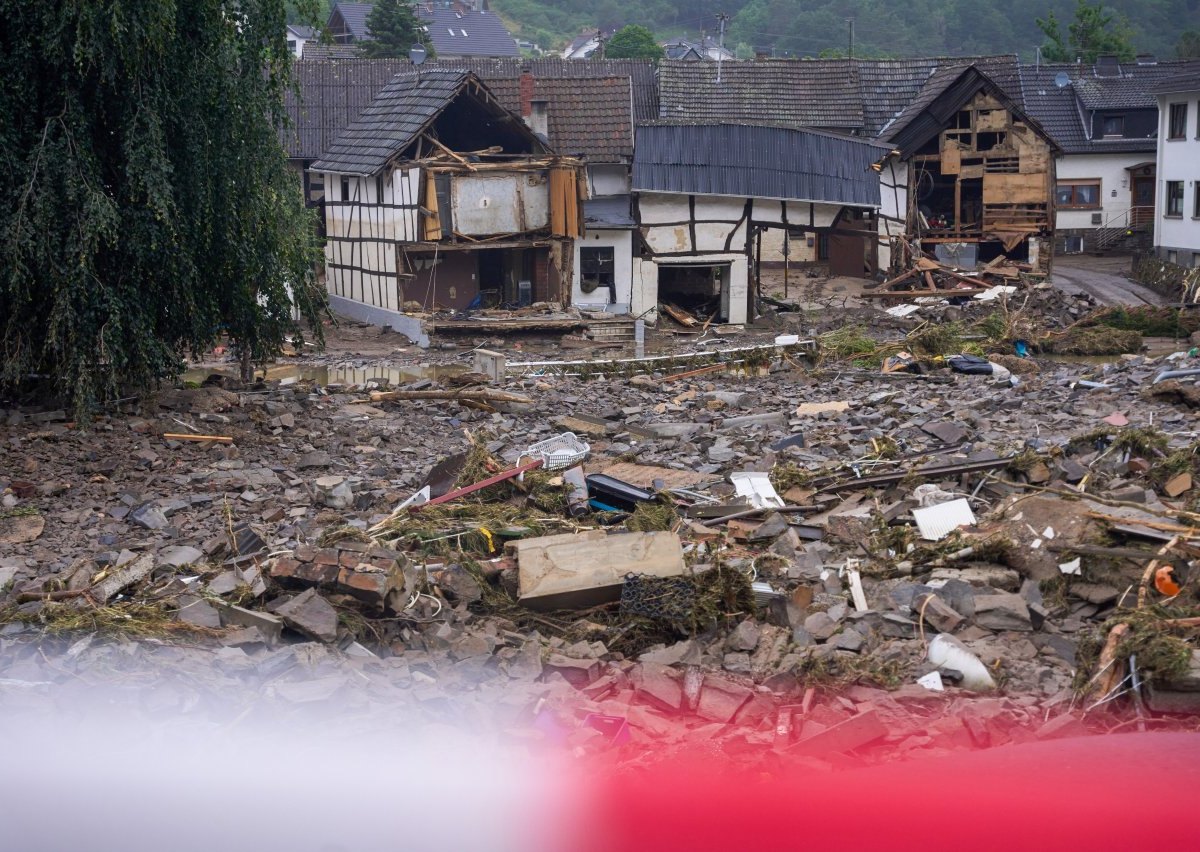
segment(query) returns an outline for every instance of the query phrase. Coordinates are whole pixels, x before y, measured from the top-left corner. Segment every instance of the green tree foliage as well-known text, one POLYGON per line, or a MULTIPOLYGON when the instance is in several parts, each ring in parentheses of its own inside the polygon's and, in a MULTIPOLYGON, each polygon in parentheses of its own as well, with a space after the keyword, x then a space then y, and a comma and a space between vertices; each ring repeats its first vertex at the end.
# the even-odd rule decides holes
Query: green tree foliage
POLYGON ((14 391, 34 375, 47 376, 80 413, 117 394, 150 387, 180 370, 182 354, 205 351, 226 331, 247 362, 274 354, 287 333, 296 333, 293 305, 317 327, 323 300, 311 274, 317 249, 312 218, 304 208, 297 176, 288 169, 278 135, 291 60, 285 39, 285 0, 100 0, 63 4, 48 0, 0 0, 5 27, 0 40, 0 168, 5 177, 0 206, 0 390, 14 391))
POLYGON ((427 44, 426 35, 411 4, 405 0, 378 0, 367 17, 367 28, 374 39, 362 43, 361 50, 364 55, 374 58, 395 57, 407 57, 412 46, 417 43, 425 45, 429 58, 433 56, 432 44, 427 44))
POLYGON ((1193 59, 1200 58, 1200 30, 1194 29, 1190 29, 1184 31, 1180 36, 1175 49, 1175 56, 1179 59, 1193 59))
POLYGON ((1047 39, 1042 51, 1043 58, 1052 62, 1071 62, 1081 59, 1086 63, 1094 63, 1099 55, 1116 55, 1123 61, 1132 60, 1136 54, 1131 40, 1132 34, 1128 25, 1100 3, 1093 5, 1084 0, 1077 0, 1073 20, 1068 26, 1066 36, 1062 32, 1060 22, 1052 10, 1045 19, 1038 18, 1036 23, 1047 39))
MULTIPOLYGON (((1046 40, 1036 21, 1053 13, 1064 29, 1074 16, 1076 0, 910 0, 726 0, 506 0, 491 0, 491 7, 503 17, 515 34, 549 48, 563 45, 586 28, 596 28, 602 20, 619 24, 637 23, 650 29, 662 40, 683 35, 696 40, 703 29, 711 36, 718 31, 717 12, 724 11, 733 17, 726 31, 726 45, 744 44, 777 56, 812 57, 829 50, 846 51, 848 38, 847 18, 855 19, 855 56, 941 56, 1018 53, 1032 62, 1036 48, 1046 40)), ((1132 44, 1140 51, 1172 56, 1181 30, 1200 29, 1200 3, 1195 0, 1104 0, 1105 10, 1128 24, 1132 44)))
POLYGON ((604 48, 604 58, 661 59, 664 54, 662 47, 657 43, 652 32, 645 27, 638 25, 627 25, 615 33, 604 48))

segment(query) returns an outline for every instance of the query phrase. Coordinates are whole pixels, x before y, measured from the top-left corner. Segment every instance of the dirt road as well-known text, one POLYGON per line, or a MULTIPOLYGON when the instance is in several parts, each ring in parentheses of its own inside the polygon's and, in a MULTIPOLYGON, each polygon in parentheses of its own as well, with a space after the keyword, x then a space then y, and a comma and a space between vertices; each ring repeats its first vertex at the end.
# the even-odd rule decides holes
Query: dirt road
POLYGON ((1126 257, 1095 257, 1079 255, 1055 259, 1052 283, 1059 289, 1069 294, 1086 293, 1105 305, 1158 305, 1167 304, 1165 298, 1153 291, 1128 279, 1130 260, 1126 257))

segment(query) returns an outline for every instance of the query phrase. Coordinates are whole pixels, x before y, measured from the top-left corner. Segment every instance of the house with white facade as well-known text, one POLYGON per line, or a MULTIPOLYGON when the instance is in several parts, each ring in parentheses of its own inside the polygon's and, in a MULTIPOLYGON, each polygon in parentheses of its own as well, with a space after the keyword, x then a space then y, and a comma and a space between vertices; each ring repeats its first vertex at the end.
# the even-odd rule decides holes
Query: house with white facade
POLYGON ((880 197, 879 178, 873 167, 891 148, 865 139, 800 129, 749 123, 697 124, 659 122, 637 127, 633 173, 637 246, 632 264, 632 314, 653 318, 660 303, 694 312, 720 323, 743 323, 752 318, 762 234, 767 230, 852 239, 861 266, 876 249, 872 231, 880 197))
POLYGON ((1193 268, 1200 267, 1200 71, 1176 76, 1162 82, 1154 89, 1158 104, 1157 189, 1157 214, 1154 221, 1154 249, 1159 258, 1170 263, 1193 268))
POLYGON ((1056 250, 1065 253, 1148 249, 1155 219, 1156 155, 1158 144, 1158 107, 1154 90, 1162 81, 1189 69, 1200 69, 1196 61, 1160 61, 1145 55, 1132 62, 1119 62, 1116 57, 1102 56, 1094 64, 1068 63, 1025 65, 1020 69, 1025 107, 1042 125, 1061 150, 1056 162, 1056 250))
POLYGON ((304 48, 308 43, 316 40, 318 36, 316 30, 310 26, 294 24, 288 24, 286 28, 287 32, 287 42, 289 49, 297 60, 303 58, 304 48))

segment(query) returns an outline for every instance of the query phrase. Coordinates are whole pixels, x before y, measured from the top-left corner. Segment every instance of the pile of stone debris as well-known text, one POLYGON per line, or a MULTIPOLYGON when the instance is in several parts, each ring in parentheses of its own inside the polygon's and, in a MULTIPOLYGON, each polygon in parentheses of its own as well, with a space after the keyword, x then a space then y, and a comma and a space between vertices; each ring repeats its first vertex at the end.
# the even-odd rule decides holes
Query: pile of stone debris
POLYGON ((165 392, 153 406, 109 414, 81 431, 60 412, 6 411, 0 436, 0 652, 8 683, 66 683, 109 647, 78 635, 120 634, 156 665, 177 660, 190 678, 206 659, 220 671, 173 686, 172 702, 240 678, 269 685, 270 701, 369 706, 384 696, 441 719, 451 697, 464 717, 490 706, 498 724, 585 749, 667 742, 767 743, 831 765, 879 755, 974 747, 1130 724, 1167 724, 1159 714, 1200 709, 1200 652, 1196 652, 1197 467, 1196 390, 1186 362, 1130 356, 1102 366, 1042 362, 1016 386, 979 375, 886 374, 841 366, 807 369, 782 348, 761 362, 644 373, 500 370, 470 392, 421 380, 396 390, 289 382, 242 388, 201 387, 165 392), (563 457, 535 449, 557 439, 563 457))

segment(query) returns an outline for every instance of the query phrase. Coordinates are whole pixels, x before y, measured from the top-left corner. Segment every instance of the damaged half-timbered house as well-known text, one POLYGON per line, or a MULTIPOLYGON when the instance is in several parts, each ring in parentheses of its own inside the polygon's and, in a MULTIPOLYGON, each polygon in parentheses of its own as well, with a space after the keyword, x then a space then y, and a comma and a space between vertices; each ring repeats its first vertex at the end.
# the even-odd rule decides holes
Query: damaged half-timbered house
POLYGON ((659 303, 702 314, 721 323, 745 323, 752 315, 764 233, 777 232, 845 239, 860 269, 875 264, 875 217, 880 198, 879 175, 872 167, 892 149, 870 140, 788 127, 743 123, 711 124, 651 123, 637 127, 633 173, 637 244, 632 272, 632 313, 639 316, 653 312, 659 303))
POLYGON ((570 291, 575 240, 582 232, 582 161, 557 154, 517 115, 505 109, 475 74, 461 71, 399 72, 310 168, 322 174, 325 191, 326 279, 332 309, 346 316, 390 326, 417 341, 425 337, 419 320, 404 313, 408 309, 428 311, 564 300, 570 291))
POLYGON ((1040 126, 980 68, 972 65, 943 67, 933 73, 913 102, 879 134, 895 150, 879 162, 888 206, 897 213, 904 210, 904 234, 883 233, 894 225, 881 216, 881 237, 888 237, 893 249, 890 260, 893 270, 907 267, 909 250, 933 251, 944 260, 969 267, 1003 255, 1049 273, 1052 259, 1055 223, 1054 212, 1055 156, 1060 150, 1040 126))

